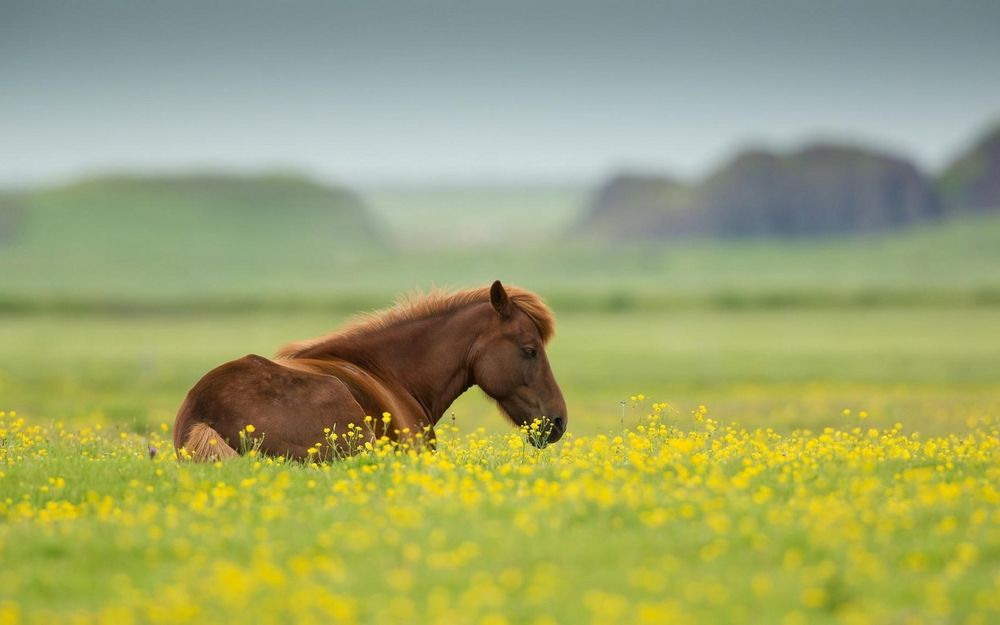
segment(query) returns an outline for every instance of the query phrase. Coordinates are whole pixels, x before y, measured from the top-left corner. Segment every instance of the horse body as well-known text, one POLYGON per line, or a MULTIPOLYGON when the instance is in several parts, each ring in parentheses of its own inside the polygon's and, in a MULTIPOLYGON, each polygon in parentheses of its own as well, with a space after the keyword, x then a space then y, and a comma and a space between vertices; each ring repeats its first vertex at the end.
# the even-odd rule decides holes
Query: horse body
POLYGON ((498 281, 490 288, 415 298, 326 337, 285 346, 274 360, 252 354, 224 364, 206 374, 190 391, 175 420, 174 444, 196 459, 207 460, 233 456, 243 448, 241 436, 251 438, 262 453, 305 459, 313 448, 331 453, 331 433, 338 453, 351 453, 359 441, 344 436, 352 429, 370 441, 384 434, 393 440, 433 441, 433 427, 453 401, 476 383, 518 424, 545 417, 550 425, 547 442, 557 441, 565 429, 567 409, 542 348, 554 331, 551 313, 534 294, 514 288, 512 297, 498 281), (382 422, 382 413, 389 413, 389 423, 382 422))

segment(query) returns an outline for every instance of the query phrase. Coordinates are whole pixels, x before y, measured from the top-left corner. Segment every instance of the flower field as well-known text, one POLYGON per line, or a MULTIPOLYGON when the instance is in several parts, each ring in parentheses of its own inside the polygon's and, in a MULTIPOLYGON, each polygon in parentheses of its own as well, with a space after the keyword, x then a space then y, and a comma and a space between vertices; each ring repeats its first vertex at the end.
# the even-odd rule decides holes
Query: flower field
POLYGON ((418 452, 377 444, 359 456, 328 464, 306 465, 253 456, 211 466, 176 462, 165 426, 147 436, 103 426, 79 427, 33 423, 13 413, 0 414, 0 623, 434 623, 451 624, 556 623, 996 623, 1000 617, 1000 431, 985 418, 971 420, 961 432, 925 437, 902 426, 870 428, 863 413, 846 413, 841 427, 784 433, 717 423, 703 407, 684 415, 663 404, 642 402, 641 418, 616 432, 573 437, 540 451, 526 443, 530 430, 502 435, 440 427, 438 452, 418 452))

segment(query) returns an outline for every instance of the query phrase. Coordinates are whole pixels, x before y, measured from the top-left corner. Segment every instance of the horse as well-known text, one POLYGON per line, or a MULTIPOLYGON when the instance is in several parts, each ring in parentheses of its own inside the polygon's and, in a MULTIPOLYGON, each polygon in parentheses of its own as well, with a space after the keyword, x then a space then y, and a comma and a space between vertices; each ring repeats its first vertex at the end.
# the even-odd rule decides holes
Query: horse
POLYGON ((453 401, 475 384, 480 387, 515 425, 529 427, 539 419, 541 426, 529 440, 539 448, 560 440, 568 424, 566 403, 551 368, 545 349, 555 330, 554 314, 539 296, 522 288, 502 285, 499 280, 486 287, 453 292, 435 291, 398 298, 394 307, 365 315, 327 335, 282 346, 273 360, 253 354, 220 365, 203 376, 188 393, 176 416, 172 438, 179 458, 213 461, 236 457, 252 448, 262 454, 307 460, 329 454, 347 456, 379 438, 434 447, 434 427, 453 401))

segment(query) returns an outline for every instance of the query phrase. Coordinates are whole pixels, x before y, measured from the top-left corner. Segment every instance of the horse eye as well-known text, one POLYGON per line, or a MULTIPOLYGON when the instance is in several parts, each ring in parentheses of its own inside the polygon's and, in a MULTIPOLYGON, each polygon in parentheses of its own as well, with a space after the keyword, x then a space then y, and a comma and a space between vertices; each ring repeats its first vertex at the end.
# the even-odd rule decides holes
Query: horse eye
POLYGON ((526 358, 535 358, 537 355, 537 350, 533 347, 527 346, 522 348, 522 352, 526 358))

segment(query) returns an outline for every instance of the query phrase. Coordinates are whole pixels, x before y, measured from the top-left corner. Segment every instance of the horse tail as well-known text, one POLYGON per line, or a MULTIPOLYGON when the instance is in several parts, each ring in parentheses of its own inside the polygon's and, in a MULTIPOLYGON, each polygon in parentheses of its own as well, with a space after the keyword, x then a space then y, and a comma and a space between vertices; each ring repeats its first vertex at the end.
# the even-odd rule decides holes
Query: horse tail
POLYGON ((195 423, 189 430, 185 441, 182 447, 193 461, 209 462, 238 457, 238 453, 222 438, 216 430, 204 423, 195 423))
POLYGON ((174 430, 174 446, 178 459, 208 462, 237 457, 238 453, 210 426, 201 422, 192 423, 191 395, 190 393, 183 403, 176 418, 174 430))

